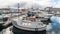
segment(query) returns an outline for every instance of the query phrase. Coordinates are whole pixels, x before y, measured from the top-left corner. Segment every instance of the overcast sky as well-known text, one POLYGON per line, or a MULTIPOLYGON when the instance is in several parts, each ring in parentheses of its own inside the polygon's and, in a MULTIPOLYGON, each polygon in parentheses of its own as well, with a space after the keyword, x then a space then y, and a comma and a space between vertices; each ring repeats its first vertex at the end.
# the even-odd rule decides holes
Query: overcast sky
POLYGON ((46 7, 50 6, 60 8, 60 0, 0 0, 0 8, 9 6, 12 7, 16 7, 18 2, 19 4, 20 2, 21 7, 31 7, 33 4, 34 8, 35 6, 40 7, 46 7))

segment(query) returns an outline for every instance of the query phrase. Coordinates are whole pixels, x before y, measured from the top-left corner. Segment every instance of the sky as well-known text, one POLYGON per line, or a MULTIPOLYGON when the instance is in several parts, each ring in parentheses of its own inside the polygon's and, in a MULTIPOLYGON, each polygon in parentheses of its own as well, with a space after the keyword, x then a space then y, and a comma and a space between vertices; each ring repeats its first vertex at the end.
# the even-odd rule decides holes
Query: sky
POLYGON ((20 8, 33 7, 37 7, 41 8, 46 7, 51 7, 51 6, 56 8, 60 8, 60 0, 0 0, 0 8, 9 7, 7 6, 13 7, 17 7, 17 3, 20 3, 19 7, 20 5, 20 8))

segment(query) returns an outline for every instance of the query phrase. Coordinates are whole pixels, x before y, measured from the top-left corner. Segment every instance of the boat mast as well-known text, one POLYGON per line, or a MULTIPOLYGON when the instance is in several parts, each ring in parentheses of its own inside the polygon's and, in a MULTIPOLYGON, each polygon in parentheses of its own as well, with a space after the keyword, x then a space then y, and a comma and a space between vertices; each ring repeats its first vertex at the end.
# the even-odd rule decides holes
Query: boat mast
POLYGON ((18 13, 17 11, 19 17, 19 7, 20 9, 19 4, 19 0, 18 1, 18 8, 17 6, 18 10, 18 13))
POLYGON ((18 4, 18 14, 19 12, 19 2, 18 4))

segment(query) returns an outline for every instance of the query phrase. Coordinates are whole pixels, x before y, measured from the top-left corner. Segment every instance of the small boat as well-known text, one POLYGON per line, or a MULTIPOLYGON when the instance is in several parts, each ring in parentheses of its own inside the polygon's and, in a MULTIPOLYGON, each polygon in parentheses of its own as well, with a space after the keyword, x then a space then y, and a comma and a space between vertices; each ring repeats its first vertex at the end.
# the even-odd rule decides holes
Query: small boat
POLYGON ((0 14, 0 31, 10 26, 11 24, 10 20, 8 19, 10 19, 10 15, 6 14, 0 14))

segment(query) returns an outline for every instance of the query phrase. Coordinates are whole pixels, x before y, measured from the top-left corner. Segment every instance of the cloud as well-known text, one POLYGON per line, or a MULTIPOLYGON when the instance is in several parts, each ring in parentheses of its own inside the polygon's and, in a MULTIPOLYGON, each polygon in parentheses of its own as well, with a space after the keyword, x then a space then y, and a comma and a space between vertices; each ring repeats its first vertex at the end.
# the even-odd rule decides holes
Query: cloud
POLYGON ((53 7, 58 8, 60 8, 60 0, 55 0, 54 3, 53 7))
POLYGON ((15 6, 13 7, 17 7, 17 3, 19 2, 20 3, 20 7, 29 7, 33 6, 36 7, 34 6, 39 7, 47 7, 51 6, 56 7, 60 7, 59 4, 60 6, 60 0, 18 0, 20 1, 16 0, 0 0, 0 8, 10 6, 11 7, 15 6))
POLYGON ((12 5, 18 2, 17 0, 0 0, 0 8, 5 7, 9 6, 7 5, 12 5))
POLYGON ((34 6, 38 7, 36 6, 41 7, 53 6, 52 5, 52 4, 51 0, 23 0, 20 2, 26 2, 27 4, 26 3, 25 7, 29 7, 33 6, 36 7, 34 6))
POLYGON ((51 0, 42 0, 38 2, 37 0, 38 5, 39 4, 43 6, 51 6, 52 4, 51 0))
POLYGON ((56 8, 60 8, 60 2, 57 3, 57 5, 56 3, 54 7, 56 8))
POLYGON ((53 0, 30 0, 26 1, 26 0, 24 1, 31 5, 36 3, 37 4, 38 4, 45 7, 48 6, 52 6, 52 2, 51 1, 53 0))

